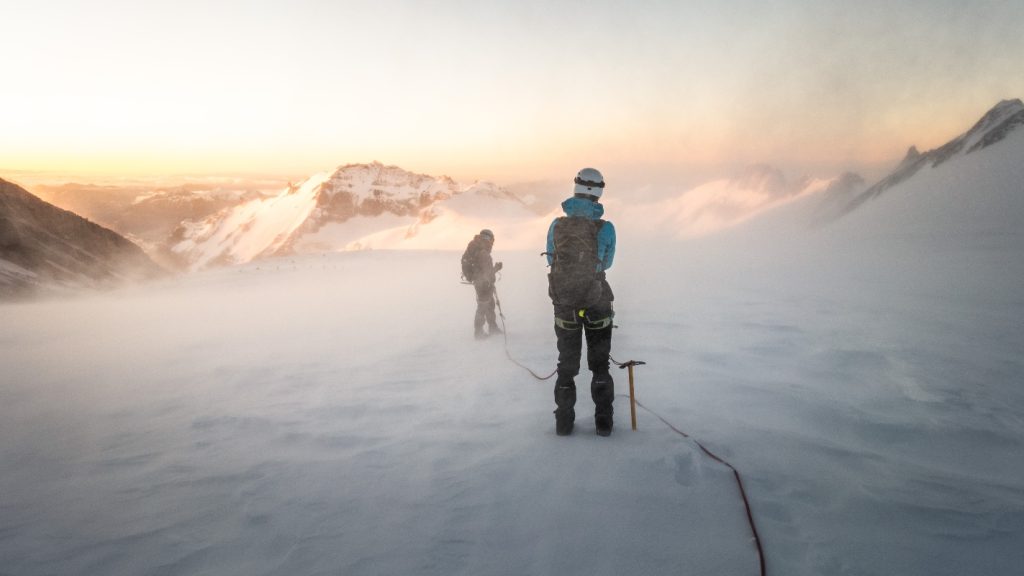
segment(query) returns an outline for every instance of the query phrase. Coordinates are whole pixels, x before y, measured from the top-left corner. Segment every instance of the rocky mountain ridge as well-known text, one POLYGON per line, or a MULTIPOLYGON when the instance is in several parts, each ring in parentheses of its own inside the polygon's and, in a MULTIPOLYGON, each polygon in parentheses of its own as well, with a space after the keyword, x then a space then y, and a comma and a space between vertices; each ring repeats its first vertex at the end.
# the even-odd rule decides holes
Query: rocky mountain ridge
POLYGON ((25 295, 48 288, 111 287, 128 281, 154 278, 162 274, 162 270, 137 246, 119 234, 39 199, 16 184, 0 179, 0 296, 25 295))

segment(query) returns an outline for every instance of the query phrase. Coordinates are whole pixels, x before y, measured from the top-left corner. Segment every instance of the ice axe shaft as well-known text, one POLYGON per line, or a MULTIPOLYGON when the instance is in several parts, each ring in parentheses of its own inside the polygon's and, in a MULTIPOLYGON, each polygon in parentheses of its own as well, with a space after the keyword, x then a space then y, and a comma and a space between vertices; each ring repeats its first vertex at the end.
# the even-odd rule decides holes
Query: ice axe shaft
POLYGON ((631 422, 632 430, 637 431, 636 407, 635 403, 634 374, 633 366, 631 364, 628 368, 630 402, 631 422))
POLYGON ((620 369, 623 368, 628 370, 630 405, 632 431, 637 431, 636 407, 634 377, 634 366, 643 365, 646 363, 642 361, 631 360, 620 365, 620 369))

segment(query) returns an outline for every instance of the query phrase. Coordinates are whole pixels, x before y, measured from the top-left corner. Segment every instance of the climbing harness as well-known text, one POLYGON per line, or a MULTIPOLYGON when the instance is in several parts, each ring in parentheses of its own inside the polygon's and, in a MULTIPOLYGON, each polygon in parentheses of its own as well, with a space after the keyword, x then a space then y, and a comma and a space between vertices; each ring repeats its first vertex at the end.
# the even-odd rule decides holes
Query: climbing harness
MULTIPOLYGON (((675 426, 662 416, 643 404, 635 397, 634 388, 633 368, 646 363, 642 361, 630 360, 623 362, 618 362, 613 357, 609 357, 612 363, 622 369, 627 369, 629 374, 632 429, 636 430, 636 413, 635 406, 638 406, 659 420, 671 430, 684 438, 693 442, 702 452, 715 461, 725 466, 732 472, 745 508, 746 515, 758 556, 760 572, 760 576, 766 576, 766 569, 765 558, 761 541, 754 520, 751 506, 739 472, 734 466, 708 449, 699 441, 675 426)), ((536 379, 542 381, 550 379, 556 374, 557 370, 546 376, 541 376, 528 367, 513 358, 509 350, 508 331, 498 295, 495 288, 494 295, 502 325, 504 340, 505 354, 511 362, 530 373, 536 379)), ((575 329, 577 325, 574 318, 574 322, 565 322, 571 325, 570 329, 575 329)), ((559 320, 556 316, 556 325, 559 320)))
POLYGON ((586 309, 581 309, 575 312, 573 319, 564 319, 557 316, 553 319, 556 326, 564 330, 578 330, 581 326, 581 322, 585 323, 588 328, 594 330, 600 330, 611 326, 613 322, 613 316, 609 316, 601 319, 593 320, 586 318, 586 309))

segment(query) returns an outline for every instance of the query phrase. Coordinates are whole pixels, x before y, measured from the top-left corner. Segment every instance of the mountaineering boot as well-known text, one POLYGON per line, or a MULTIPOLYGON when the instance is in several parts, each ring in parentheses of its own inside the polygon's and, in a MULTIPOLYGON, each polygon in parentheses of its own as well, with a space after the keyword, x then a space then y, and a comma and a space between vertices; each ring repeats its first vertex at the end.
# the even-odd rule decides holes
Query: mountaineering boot
POLYGON ((572 377, 559 375, 555 386, 554 395, 557 408, 554 412, 556 417, 556 434, 563 436, 571 434, 573 428, 575 416, 574 406, 576 401, 576 388, 572 377))
POLYGON ((484 339, 488 336, 483 330, 482 326, 477 326, 474 331, 474 335, 475 339, 480 340, 484 339))
POLYGON ((595 404, 595 423, 597 434, 601 436, 610 436, 613 425, 613 409, 612 404, 614 397, 614 383, 609 373, 605 372, 594 374, 591 384, 592 397, 595 404))
POLYGON ((561 413, 557 410, 555 411, 556 419, 556 434, 559 436, 566 436, 572 433, 574 425, 574 414, 567 414, 561 413))
POLYGON ((502 335, 503 331, 495 325, 491 325, 488 329, 488 336, 502 335))

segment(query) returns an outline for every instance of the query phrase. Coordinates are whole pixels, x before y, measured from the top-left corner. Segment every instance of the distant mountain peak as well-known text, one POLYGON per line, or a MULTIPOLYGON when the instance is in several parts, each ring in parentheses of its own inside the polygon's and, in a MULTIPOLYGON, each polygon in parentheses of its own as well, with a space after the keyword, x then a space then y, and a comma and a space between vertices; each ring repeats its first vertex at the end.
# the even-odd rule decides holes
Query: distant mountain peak
POLYGON ((991 109, 986 114, 978 124, 984 123, 988 119, 996 120, 1000 118, 1004 118, 1016 113, 1024 109, 1024 102, 1020 99, 1003 99, 991 109))
POLYGON ((168 242, 169 249, 182 266, 197 269, 212 265, 242 263, 258 258, 293 253, 315 245, 317 250, 343 249, 349 241, 338 239, 357 232, 349 233, 338 227, 354 220, 351 230, 372 230, 376 227, 429 222, 437 213, 431 209, 459 197, 459 209, 472 209, 473 198, 492 205, 495 201, 509 202, 523 208, 523 202, 513 194, 490 182, 476 182, 470 185, 461 185, 448 176, 431 176, 375 161, 368 163, 345 164, 293 184, 276 196, 260 198, 218 213, 198 222, 187 221, 178 226, 168 242))
POLYGON ((876 197, 894 186, 910 178, 926 166, 936 167, 954 158, 970 154, 1002 141, 1012 132, 1024 124, 1024 103, 1019 99, 1007 99, 999 102, 982 116, 969 130, 940 147, 922 154, 912 145, 904 158, 894 171, 853 199, 847 207, 846 212, 852 211, 865 202, 876 197))
POLYGON ((972 128, 972 132, 976 131, 981 133, 968 150, 969 153, 985 148, 1002 140, 1015 129, 1024 124, 1024 103, 1020 99, 1002 100, 994 107, 972 128))

